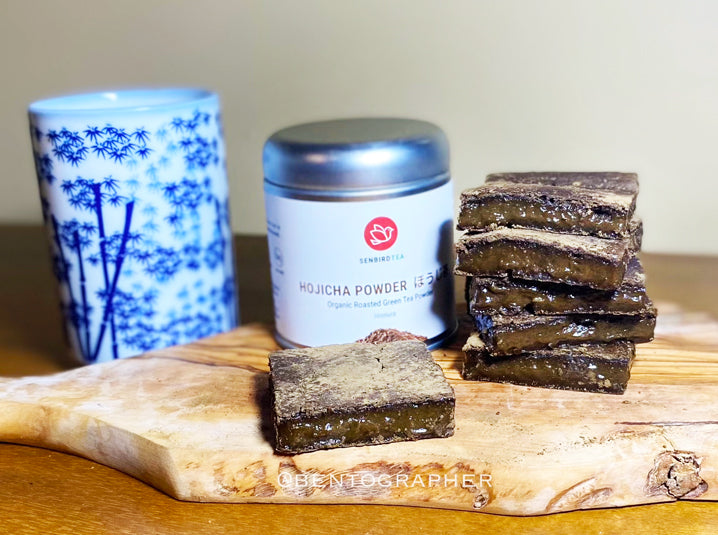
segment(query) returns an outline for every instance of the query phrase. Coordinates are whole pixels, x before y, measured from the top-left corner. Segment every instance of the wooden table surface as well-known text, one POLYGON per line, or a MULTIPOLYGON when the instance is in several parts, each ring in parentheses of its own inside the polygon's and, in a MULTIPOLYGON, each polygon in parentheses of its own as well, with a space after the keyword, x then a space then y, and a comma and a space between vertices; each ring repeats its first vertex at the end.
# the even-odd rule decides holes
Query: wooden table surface
MULTIPOLYGON (((86 534, 151 533, 191 534, 242 533, 254 528, 262 533, 478 533, 491 530, 518 532, 583 533, 715 533, 718 528, 718 503, 680 501, 675 503, 606 510, 594 510, 527 518, 506 517, 483 514, 418 508, 365 505, 345 506, 244 504, 230 505, 181 503, 118 471, 78 457, 26 446, 0 444, 0 533, 86 534)), ((67 369, 70 365, 64 354, 59 315, 44 233, 40 226, 0 226, 0 377, 45 374, 67 369)), ((718 258, 643 254, 649 294, 655 300, 676 302, 687 309, 718 315, 718 258)), ((239 236, 237 246, 242 322, 271 322, 272 312, 266 240, 262 237, 239 236)))

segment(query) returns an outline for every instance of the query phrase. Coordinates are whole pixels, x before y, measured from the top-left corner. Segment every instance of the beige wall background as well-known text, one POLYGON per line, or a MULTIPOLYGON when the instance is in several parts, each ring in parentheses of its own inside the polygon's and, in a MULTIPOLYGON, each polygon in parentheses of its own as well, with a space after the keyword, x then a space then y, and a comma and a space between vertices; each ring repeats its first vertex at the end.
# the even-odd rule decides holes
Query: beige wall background
POLYGON ((264 140, 276 129, 298 122, 348 116, 386 115, 422 118, 438 123, 449 134, 456 191, 481 183, 488 172, 526 170, 626 170, 640 173, 639 211, 645 222, 645 250, 662 252, 718 254, 718 1, 446 0, 375 0, 231 1, 73 0, 57 1, 4 0, 0 8, 0 56, 2 60, 2 98, 0 102, 0 222, 40 222, 40 213, 24 110, 31 100, 63 93, 134 86, 197 85, 218 90, 223 102, 235 232, 264 233, 261 151, 264 140))

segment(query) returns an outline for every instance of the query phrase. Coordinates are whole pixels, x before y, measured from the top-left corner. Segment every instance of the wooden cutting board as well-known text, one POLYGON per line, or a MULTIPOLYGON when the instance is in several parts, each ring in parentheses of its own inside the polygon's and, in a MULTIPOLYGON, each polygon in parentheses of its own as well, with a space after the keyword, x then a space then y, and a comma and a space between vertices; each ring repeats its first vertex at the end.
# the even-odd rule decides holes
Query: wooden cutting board
POLYGON ((267 354, 276 347, 268 326, 251 325, 191 344, 153 352, 140 357, 85 367, 49 376, 0 380, 0 441, 28 444, 74 453, 121 470, 179 499, 205 502, 368 503, 423 506, 518 515, 531 515, 585 508, 620 506, 681 499, 718 500, 718 323, 702 315, 684 312, 669 304, 659 304, 659 320, 654 343, 640 345, 628 389, 624 396, 581 393, 462 381, 459 376, 461 335, 453 348, 433 352, 456 391, 456 432, 452 438, 315 452, 290 457, 273 454, 267 385, 267 354))

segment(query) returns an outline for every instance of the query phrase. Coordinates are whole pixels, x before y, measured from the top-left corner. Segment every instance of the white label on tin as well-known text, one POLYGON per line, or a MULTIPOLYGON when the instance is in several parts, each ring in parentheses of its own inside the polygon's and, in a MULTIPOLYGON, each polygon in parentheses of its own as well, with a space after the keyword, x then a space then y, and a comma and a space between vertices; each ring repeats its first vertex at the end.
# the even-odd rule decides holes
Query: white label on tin
POLYGON ((314 346, 356 341, 381 328, 404 330, 431 339, 455 327, 453 268, 453 185, 449 182, 441 187, 417 194, 383 200, 336 202, 300 200, 265 194, 276 328, 279 335, 292 344, 314 346))

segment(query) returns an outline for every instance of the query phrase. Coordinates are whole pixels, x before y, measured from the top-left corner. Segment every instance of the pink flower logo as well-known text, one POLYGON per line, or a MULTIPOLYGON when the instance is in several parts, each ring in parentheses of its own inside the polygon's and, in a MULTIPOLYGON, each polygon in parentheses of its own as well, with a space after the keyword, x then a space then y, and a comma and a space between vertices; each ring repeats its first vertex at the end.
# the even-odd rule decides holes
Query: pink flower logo
POLYGON ((386 242, 390 241, 394 233, 394 228, 389 226, 383 227, 377 224, 373 224, 373 228, 370 232, 371 240, 370 238, 371 245, 376 246, 386 242))
POLYGON ((398 234, 398 229, 396 224, 392 219, 385 217, 378 217, 371 220, 366 226, 364 230, 364 239, 368 246, 375 250, 381 251, 389 249, 396 241, 398 234))

